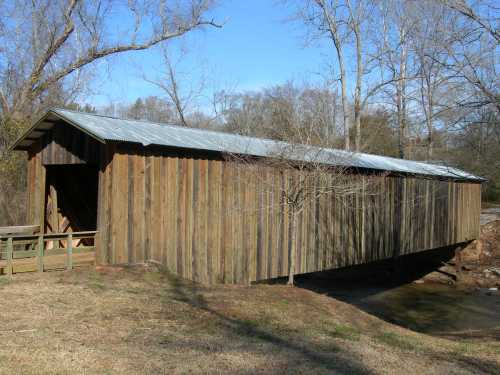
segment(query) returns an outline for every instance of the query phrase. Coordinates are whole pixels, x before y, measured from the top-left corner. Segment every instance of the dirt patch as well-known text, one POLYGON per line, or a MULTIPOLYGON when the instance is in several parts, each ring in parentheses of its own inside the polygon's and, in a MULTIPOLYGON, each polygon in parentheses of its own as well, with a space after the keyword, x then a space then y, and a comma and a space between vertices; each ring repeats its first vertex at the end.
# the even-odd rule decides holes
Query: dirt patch
POLYGON ((427 275, 422 279, 423 281, 445 283, 455 283, 460 286, 467 288, 500 288, 500 220, 496 220, 487 223, 481 226, 480 238, 466 246, 461 253, 461 260, 456 257, 442 266, 439 270, 427 275))
POLYGON ((478 343, 461 340, 446 340, 415 333, 387 323, 335 299, 307 290, 280 285, 228 286, 205 287, 183 281, 167 273, 141 269, 103 269, 97 271, 91 269, 15 276, 12 280, 2 279, 0 286, 3 301, 0 332, 2 339, 0 350, 0 374, 64 374, 68 373, 111 374, 223 373, 238 374, 301 373, 314 374, 349 373, 399 373, 402 368, 411 368, 413 373, 500 373, 500 347, 496 341, 478 343))
POLYGON ((465 248, 463 252, 463 258, 461 270, 462 276, 459 280, 460 283, 483 288, 496 288, 500 287, 500 220, 496 220, 488 223, 482 226, 479 240, 476 241, 465 248))

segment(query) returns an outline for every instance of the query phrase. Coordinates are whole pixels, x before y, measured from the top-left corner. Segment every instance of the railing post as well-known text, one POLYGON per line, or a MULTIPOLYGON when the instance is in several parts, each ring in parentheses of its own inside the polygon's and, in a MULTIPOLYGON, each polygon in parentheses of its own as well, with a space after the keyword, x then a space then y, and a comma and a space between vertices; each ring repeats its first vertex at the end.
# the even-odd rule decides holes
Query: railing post
POLYGON ((72 233, 70 233, 68 234, 67 245, 67 270, 71 270, 73 267, 73 261, 72 257, 73 253, 73 248, 72 244, 73 238, 72 233))
POLYGON ((44 241, 43 234, 40 234, 38 238, 38 272, 43 272, 44 270, 44 264, 43 260, 44 252, 44 241))
POLYGON ((9 237, 7 241, 7 275, 11 276, 13 272, 13 238, 11 237, 9 237))

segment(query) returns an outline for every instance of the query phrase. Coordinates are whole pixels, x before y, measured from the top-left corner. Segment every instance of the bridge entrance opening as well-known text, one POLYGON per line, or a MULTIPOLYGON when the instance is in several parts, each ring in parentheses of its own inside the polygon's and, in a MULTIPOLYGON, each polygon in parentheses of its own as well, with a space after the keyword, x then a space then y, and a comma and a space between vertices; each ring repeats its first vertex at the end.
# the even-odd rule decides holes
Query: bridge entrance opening
POLYGON ((74 164, 70 165, 54 165, 46 166, 45 212, 44 233, 58 233, 91 231, 95 231, 97 226, 98 169, 85 164, 77 165, 74 164))

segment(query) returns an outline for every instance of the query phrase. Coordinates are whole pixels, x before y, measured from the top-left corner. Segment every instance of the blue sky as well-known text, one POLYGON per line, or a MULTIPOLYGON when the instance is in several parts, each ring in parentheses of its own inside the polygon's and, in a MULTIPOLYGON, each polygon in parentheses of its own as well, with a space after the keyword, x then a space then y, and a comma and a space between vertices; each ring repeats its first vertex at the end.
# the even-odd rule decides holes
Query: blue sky
MULTIPOLYGON (((225 21, 223 29, 208 29, 196 32, 175 43, 173 47, 183 44, 189 52, 177 69, 188 74, 195 81, 200 77, 202 71, 219 88, 230 87, 238 91, 255 90, 291 80, 314 80, 318 73, 324 66, 327 48, 317 45, 305 47, 305 32, 298 23, 286 22, 292 11, 283 5, 272 0, 225 0, 213 12, 214 20, 225 21)), ((158 50, 154 49, 144 52, 124 54, 114 57, 110 64, 101 63, 97 68, 99 78, 93 88, 96 94, 91 100, 92 104, 100 106, 113 102, 131 102, 137 98, 152 95, 160 95, 159 91, 142 79, 143 74, 153 78, 160 67, 158 50)))

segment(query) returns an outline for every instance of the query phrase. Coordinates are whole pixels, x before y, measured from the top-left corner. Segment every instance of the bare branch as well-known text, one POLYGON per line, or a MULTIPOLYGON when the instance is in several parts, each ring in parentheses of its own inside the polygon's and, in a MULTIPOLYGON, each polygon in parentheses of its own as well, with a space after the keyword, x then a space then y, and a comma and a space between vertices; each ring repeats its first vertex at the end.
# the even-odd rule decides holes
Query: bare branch
POLYGON ((465 17, 471 20, 476 23, 485 30, 500 44, 500 30, 497 29, 486 20, 481 17, 469 6, 465 0, 442 0, 440 1, 450 8, 456 11, 465 17))

